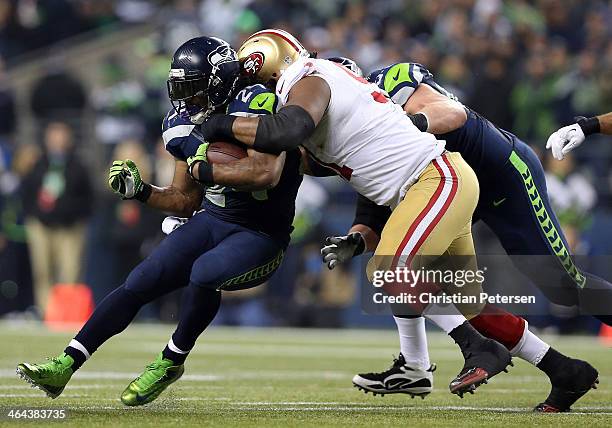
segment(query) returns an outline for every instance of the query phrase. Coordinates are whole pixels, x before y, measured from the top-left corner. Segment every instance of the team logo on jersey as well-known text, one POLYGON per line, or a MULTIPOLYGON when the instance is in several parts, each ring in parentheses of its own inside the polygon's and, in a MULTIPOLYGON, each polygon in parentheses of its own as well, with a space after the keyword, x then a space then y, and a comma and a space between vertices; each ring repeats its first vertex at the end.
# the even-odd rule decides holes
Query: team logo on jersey
POLYGON ((247 75, 254 76, 262 69, 265 59, 265 55, 261 52, 253 52, 245 60, 243 65, 244 71, 247 75))
POLYGON ((208 60, 211 65, 216 68, 223 64, 235 61, 237 61, 237 57, 235 53, 228 44, 223 44, 219 46, 208 55, 208 60))

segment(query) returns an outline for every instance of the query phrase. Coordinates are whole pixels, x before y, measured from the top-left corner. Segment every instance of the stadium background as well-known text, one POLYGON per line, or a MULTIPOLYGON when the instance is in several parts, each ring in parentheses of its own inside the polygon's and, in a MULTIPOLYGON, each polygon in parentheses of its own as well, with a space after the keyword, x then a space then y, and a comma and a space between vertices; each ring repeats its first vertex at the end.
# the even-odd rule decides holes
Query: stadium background
MULTIPOLYGON (((447 0, 295 1, 241 0, 114 1, 76 0, 0 0, 0 313, 10 318, 29 318, 39 316, 34 307, 27 233, 35 233, 27 219, 40 217, 41 190, 27 186, 52 131, 67 138, 63 122, 73 129, 74 147, 86 173, 79 180, 85 190, 65 204, 71 218, 84 228, 84 249, 73 256, 82 258, 80 280, 92 288, 96 302, 121 283, 128 271, 161 239, 160 223, 164 216, 131 201, 119 201, 106 187, 107 167, 114 158, 132 157, 142 169, 147 180, 160 185, 170 182, 173 164, 160 139, 161 119, 169 107, 165 83, 172 51, 185 40, 203 34, 220 36, 237 48, 246 36, 262 28, 273 27, 288 29, 321 57, 343 55, 355 59, 366 73, 386 64, 408 60, 426 65, 441 83, 469 106, 528 141, 544 158, 554 202, 575 253, 590 255, 612 254, 612 144, 604 138, 594 137, 565 162, 555 162, 543 151, 547 135, 579 114, 587 116, 612 110, 612 1, 547 0, 447 0)), ((338 179, 310 180, 302 189, 294 242, 279 273, 266 286, 226 297, 216 323, 234 325, 314 326, 323 327, 390 325, 388 318, 361 316, 357 285, 363 276, 360 261, 329 273, 320 262, 319 249, 323 236, 344 232, 352 221, 354 193, 338 179)), ((546 308, 551 315, 530 320, 532 324, 557 331, 595 331, 598 323, 553 306, 546 308)), ((172 321, 178 309, 175 294, 145 308, 140 319, 172 321)), ((490 233, 480 225, 476 229, 478 251, 501 252, 490 233)), ((46 228, 62 230, 61 220, 45 218, 46 228)))

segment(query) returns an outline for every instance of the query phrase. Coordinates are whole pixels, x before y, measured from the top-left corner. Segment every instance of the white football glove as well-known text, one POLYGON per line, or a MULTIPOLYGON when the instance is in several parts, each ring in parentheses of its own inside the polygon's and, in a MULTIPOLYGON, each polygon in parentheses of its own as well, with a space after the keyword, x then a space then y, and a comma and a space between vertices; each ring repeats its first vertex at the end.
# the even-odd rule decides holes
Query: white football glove
POLYGON ((561 128, 552 134, 548 139, 546 145, 546 149, 551 149, 554 158, 558 160, 563 160, 565 155, 575 148, 582 144, 585 139, 584 133, 581 127, 577 123, 561 128))
POLYGON ((360 232, 353 232, 348 235, 328 237, 324 240, 326 245, 321 249, 321 254, 323 258, 323 262, 326 263, 329 269, 333 269, 339 263, 345 262, 353 257, 362 253, 365 249, 365 242, 360 232))
POLYGON ((179 217, 173 216, 167 216, 163 221, 161 227, 164 234, 168 235, 178 228, 186 223, 190 219, 188 218, 179 217))

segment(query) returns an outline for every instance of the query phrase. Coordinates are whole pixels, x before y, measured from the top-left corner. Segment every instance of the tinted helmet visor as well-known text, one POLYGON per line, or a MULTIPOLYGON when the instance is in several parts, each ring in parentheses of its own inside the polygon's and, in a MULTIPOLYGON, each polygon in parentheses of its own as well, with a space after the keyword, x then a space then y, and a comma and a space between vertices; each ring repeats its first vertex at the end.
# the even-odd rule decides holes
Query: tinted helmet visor
POLYGON ((183 101, 192 98, 192 97, 204 95, 208 89, 208 80, 203 78, 198 78, 194 79, 168 79, 167 84, 168 94, 171 101, 183 101))

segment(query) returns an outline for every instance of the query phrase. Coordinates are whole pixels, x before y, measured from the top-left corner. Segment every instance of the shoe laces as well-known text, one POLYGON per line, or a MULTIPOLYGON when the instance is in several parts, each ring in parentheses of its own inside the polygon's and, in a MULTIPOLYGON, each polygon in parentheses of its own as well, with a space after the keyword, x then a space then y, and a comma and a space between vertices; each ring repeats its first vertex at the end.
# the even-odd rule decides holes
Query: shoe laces
POLYGON ((163 364, 163 360, 156 360, 145 367, 145 371, 136 379, 136 382, 143 381, 152 381, 150 380, 156 381, 160 378, 166 373, 167 367, 163 364), (160 373, 157 371, 161 369, 163 371, 160 373))
POLYGON ((61 375, 68 367, 64 363, 60 357, 46 357, 47 363, 45 363, 38 365, 40 371, 46 374, 51 374, 59 372, 61 375))
POLYGON ((397 356, 393 355, 393 362, 391 366, 390 366, 388 370, 392 370, 392 369, 401 367, 406 365, 406 363, 405 359, 401 353, 396 357, 397 356))

